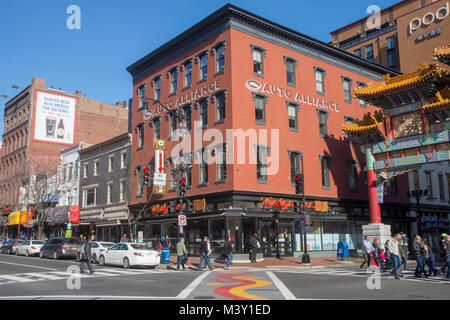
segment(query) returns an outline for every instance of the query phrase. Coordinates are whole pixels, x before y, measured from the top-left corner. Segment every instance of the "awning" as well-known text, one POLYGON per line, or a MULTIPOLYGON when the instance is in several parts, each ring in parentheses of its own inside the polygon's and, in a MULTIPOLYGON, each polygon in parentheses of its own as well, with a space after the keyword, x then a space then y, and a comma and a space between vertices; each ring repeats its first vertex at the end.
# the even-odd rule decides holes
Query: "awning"
POLYGON ((29 220, 27 224, 23 224, 23 227, 28 228, 33 228, 36 224, 37 226, 38 220, 29 220))
POLYGON ((69 221, 69 214, 70 206, 62 206, 60 207, 55 207, 48 209, 46 222, 50 224, 62 224, 69 221))

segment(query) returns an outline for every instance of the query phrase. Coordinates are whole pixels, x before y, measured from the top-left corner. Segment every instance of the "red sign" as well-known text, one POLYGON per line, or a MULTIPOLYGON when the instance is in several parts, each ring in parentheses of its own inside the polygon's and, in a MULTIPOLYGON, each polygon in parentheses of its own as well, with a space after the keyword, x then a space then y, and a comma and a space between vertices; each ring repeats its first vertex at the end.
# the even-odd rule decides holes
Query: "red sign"
POLYGON ((80 206, 78 205, 71 205, 70 207, 69 218, 69 222, 72 223, 77 223, 79 222, 80 212, 80 206))

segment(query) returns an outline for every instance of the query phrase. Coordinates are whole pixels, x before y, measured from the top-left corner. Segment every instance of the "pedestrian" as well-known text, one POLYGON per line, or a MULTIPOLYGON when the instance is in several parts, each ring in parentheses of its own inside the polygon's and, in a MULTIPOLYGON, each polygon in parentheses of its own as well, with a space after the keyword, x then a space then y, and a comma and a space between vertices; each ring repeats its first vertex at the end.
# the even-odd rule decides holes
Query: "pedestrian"
POLYGON ((399 277, 403 277, 402 275, 403 269, 404 271, 404 266, 402 263, 402 262, 404 258, 403 253, 402 236, 400 232, 397 240, 398 244, 399 258, 400 258, 399 263, 399 267, 397 272, 399 277))
POLYGON ((185 269, 185 265, 187 262, 187 250, 184 241, 184 237, 180 237, 180 238, 177 244, 176 243, 177 259, 177 271, 179 271, 180 267, 181 264, 183 268, 183 272, 185 269))
POLYGON ((423 239, 424 253, 425 264, 429 267, 428 276, 436 276, 440 274, 438 270, 435 267, 435 258, 431 248, 428 245, 428 241, 426 238, 423 239))
POLYGON ((229 237, 225 243, 224 246, 224 253, 226 257, 226 270, 228 270, 233 258, 234 252, 233 246, 233 242, 232 237, 229 237))
POLYGON ((446 260, 447 270, 446 277, 449 278, 450 276, 450 236, 448 235, 446 235, 445 240, 443 243, 444 248, 446 255, 446 260))
POLYGON ((250 259, 252 263, 256 263, 256 259, 258 251, 258 250, 260 247, 260 242, 259 244, 257 233, 253 233, 253 235, 250 239, 250 246, 251 254, 250 259))
POLYGON ((127 234, 124 234, 120 240, 120 243, 128 243, 128 241, 127 234))
POLYGON ((393 262, 394 268, 394 270, 390 272, 394 277, 396 279, 401 279, 398 275, 398 269, 401 264, 399 248, 399 242, 398 242, 401 237, 399 234, 395 234, 389 241, 388 246, 391 258, 393 262))
POLYGON ((92 238, 84 244, 81 246, 84 247, 84 254, 82 254, 81 259, 80 272, 83 273, 84 265, 85 264, 86 264, 90 273, 90 274, 94 273, 93 266, 92 268, 91 261, 92 257, 91 250, 92 242, 92 238))
POLYGON ((403 259, 402 261, 404 270, 407 270, 407 262, 409 253, 408 246, 409 240, 406 235, 405 233, 401 232, 402 250, 402 255, 403 259))
POLYGON ((375 238, 372 244, 372 245, 374 249, 373 254, 373 256, 375 260, 376 262, 377 260, 380 248, 379 247, 379 242, 377 238, 375 238))
POLYGON ((168 235, 166 235, 164 239, 164 245, 162 245, 166 248, 170 248, 170 243, 171 245, 170 239, 168 235))
POLYGON ((158 239, 158 236, 155 235, 153 238, 152 243, 152 247, 155 251, 156 250, 160 247, 160 243, 158 239))
POLYGON ((446 254, 445 243, 447 235, 446 233, 442 233, 441 236, 441 240, 439 250, 442 259, 443 257, 445 262, 444 264, 441 268, 441 271, 444 275, 446 272, 447 267, 448 269, 448 263, 446 258, 446 254))
POLYGON ((389 238, 385 243, 385 252, 386 258, 387 260, 391 260, 389 248, 389 240, 390 242, 389 238))
POLYGON ((361 270, 366 263, 368 268, 371 266, 371 255, 374 250, 374 248, 369 240, 368 236, 364 236, 364 239, 362 247, 362 252, 364 260, 360 266, 361 270))
POLYGON ((424 266, 424 262, 423 253, 424 249, 423 244, 419 235, 417 235, 414 240, 413 244, 413 248, 417 264, 415 272, 415 277, 417 277, 421 278, 423 273, 424 277, 428 277, 428 275, 425 270, 424 266))
POLYGON ((209 240, 207 236, 206 235, 203 239, 203 240, 200 245, 200 261, 198 271, 202 271, 202 267, 203 261, 205 261, 211 272, 213 269, 212 265, 211 267, 210 256, 212 251, 211 248, 209 240))

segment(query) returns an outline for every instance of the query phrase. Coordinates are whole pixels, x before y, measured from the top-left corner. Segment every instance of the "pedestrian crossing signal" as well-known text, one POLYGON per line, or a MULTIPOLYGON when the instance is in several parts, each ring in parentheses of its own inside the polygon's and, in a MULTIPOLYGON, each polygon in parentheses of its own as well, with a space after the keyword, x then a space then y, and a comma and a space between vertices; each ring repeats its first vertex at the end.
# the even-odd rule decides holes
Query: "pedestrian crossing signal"
POLYGON ((304 194, 304 185, 303 174, 297 174, 295 177, 295 190, 296 194, 304 194))
POLYGON ((143 169, 143 185, 145 186, 149 186, 150 182, 150 170, 149 166, 144 166, 143 169))

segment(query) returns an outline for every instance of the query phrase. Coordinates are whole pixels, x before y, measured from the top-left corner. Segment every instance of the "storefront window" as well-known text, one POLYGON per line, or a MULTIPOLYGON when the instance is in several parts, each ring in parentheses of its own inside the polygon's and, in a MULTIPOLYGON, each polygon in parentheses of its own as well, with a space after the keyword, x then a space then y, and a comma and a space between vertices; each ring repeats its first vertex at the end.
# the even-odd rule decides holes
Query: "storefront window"
POLYGON ((221 253, 225 238, 225 220, 226 219, 223 218, 219 219, 212 219, 210 222, 210 229, 211 233, 210 236, 212 248, 213 253, 221 253))

